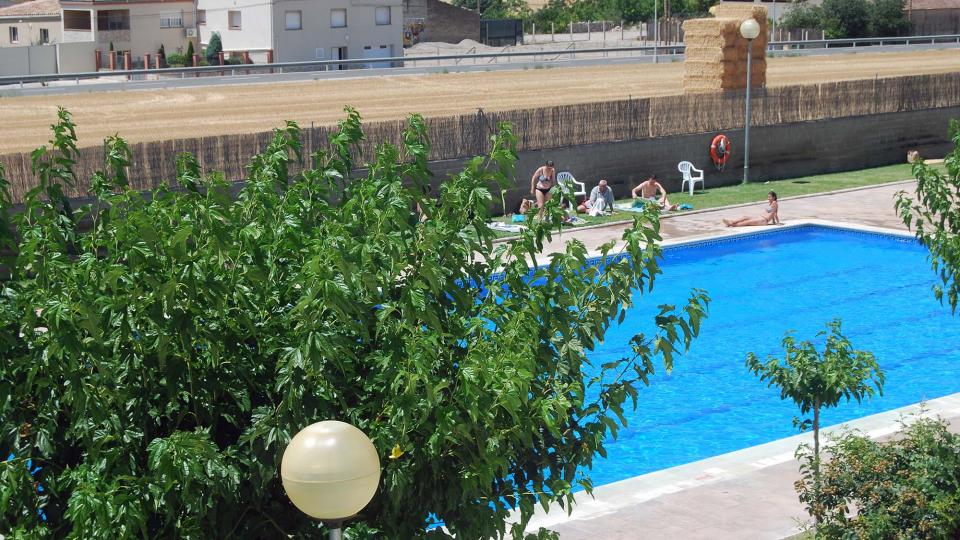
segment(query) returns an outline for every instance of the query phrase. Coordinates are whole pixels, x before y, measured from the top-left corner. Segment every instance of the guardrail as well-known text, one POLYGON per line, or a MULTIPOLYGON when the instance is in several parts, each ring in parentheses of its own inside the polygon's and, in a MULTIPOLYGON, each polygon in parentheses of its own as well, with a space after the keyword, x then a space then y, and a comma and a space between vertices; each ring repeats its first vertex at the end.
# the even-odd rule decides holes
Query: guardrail
MULTIPOLYGON (((683 53, 685 45, 655 46, 597 48, 549 50, 478 53, 473 54, 395 57, 368 59, 325 60, 263 64, 247 64, 155 69, 135 69, 131 70, 9 76, 0 77, 0 86, 58 81, 76 81, 92 79, 122 77, 130 79, 152 75, 161 78, 180 78, 216 75, 229 76, 252 74, 301 72, 305 71, 338 70, 350 67, 389 63, 396 69, 403 68, 405 64, 412 64, 453 60, 458 64, 465 60, 491 59, 491 63, 501 58, 532 58, 543 57, 543 61, 557 61, 562 55, 575 59, 577 54, 600 54, 607 56, 611 53, 632 53, 673 55, 683 53)), ((767 44, 770 50, 821 48, 857 47, 881 45, 939 43, 960 43, 960 34, 915 36, 872 38, 778 41, 767 44)))
MULTIPOLYGON (((0 85, 24 83, 42 83, 58 80, 76 81, 89 79, 118 77, 133 77, 149 75, 158 75, 163 76, 178 75, 182 78, 219 73, 223 76, 230 75, 261 73, 283 73, 333 68, 338 69, 342 66, 358 66, 389 63, 396 64, 449 60, 550 56, 560 54, 571 54, 654 51, 654 46, 578 49, 559 51, 532 51, 479 53, 468 55, 441 55, 418 57, 389 57, 369 59, 326 60, 262 64, 249 64, 153 69, 140 69, 62 74, 43 74, 0 77, 0 85)), ((663 54, 676 54, 683 51, 683 46, 661 47, 657 51, 670 51, 663 54)))
POLYGON ((960 43, 960 34, 946 34, 942 35, 912 36, 889 37, 857 38, 810 40, 786 40, 767 43, 770 50, 781 50, 786 46, 802 48, 827 48, 869 46, 899 45, 949 43, 960 43))

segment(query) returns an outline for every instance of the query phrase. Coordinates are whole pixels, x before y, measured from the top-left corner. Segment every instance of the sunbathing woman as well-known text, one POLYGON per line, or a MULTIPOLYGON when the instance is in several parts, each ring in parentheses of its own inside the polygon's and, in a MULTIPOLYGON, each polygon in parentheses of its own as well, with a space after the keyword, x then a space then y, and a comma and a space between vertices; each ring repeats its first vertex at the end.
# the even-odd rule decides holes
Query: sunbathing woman
POLYGON ((544 206, 546 202, 550 197, 550 192, 556 181, 556 174, 553 161, 548 159, 545 164, 537 169, 532 176, 530 193, 536 196, 536 204, 539 209, 538 216, 542 215, 544 206))
POLYGON ((764 210, 763 214, 759 216, 744 216, 735 220, 722 219, 723 223, 728 227, 757 226, 772 224, 780 224, 778 216, 778 204, 776 192, 770 191, 768 195, 768 205, 764 210))

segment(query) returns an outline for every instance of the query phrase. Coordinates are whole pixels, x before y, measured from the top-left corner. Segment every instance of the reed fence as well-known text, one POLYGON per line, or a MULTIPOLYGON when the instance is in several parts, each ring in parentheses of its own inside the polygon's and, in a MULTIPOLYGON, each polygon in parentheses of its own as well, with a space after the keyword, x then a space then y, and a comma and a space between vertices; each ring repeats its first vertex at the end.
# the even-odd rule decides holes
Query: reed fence
MULTIPOLYGON (((520 151, 525 151, 738 129, 744 126, 744 93, 737 92, 664 96, 507 111, 485 112, 481 110, 474 114, 425 119, 432 142, 431 160, 459 159, 489 152, 491 136, 499 122, 511 122, 520 151)), ((753 127, 960 106, 960 72, 767 88, 753 92, 751 99, 753 127)), ((271 131, 151 142, 131 145, 133 159, 129 173, 134 189, 149 190, 175 178, 175 156, 181 152, 194 153, 205 171, 222 171, 227 179, 242 180, 251 157, 265 148, 273 136, 271 131)), ((1 155, 13 200, 19 202, 34 184, 29 153, 1 155)), ((372 157, 378 143, 401 144, 405 121, 386 121, 364 124, 366 139, 361 146, 362 157, 372 157)), ((102 147, 80 148, 75 169, 78 183, 69 190, 69 195, 79 198, 88 194, 90 177, 104 166, 102 147)), ((305 156, 325 147, 336 126, 320 126, 304 129, 305 156)))

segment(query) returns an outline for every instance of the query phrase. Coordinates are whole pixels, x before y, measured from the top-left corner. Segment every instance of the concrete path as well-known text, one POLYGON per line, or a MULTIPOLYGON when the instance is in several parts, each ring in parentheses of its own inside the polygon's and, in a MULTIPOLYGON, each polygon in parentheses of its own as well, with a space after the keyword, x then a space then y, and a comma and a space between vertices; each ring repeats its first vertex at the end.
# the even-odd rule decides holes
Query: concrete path
MULTIPOLYGON (((777 539, 795 535, 807 520, 807 515, 794 490, 794 482, 799 479, 798 464, 793 455, 797 445, 812 438, 808 433, 599 487, 592 498, 582 495, 570 518, 559 508, 537 515, 528 530, 543 526, 559 532, 563 540, 602 538, 606 540, 649 539, 683 540, 696 539, 777 539)), ((781 221, 822 220, 906 231, 894 210, 894 195, 901 189, 911 193, 916 189, 914 180, 819 195, 780 199, 781 221)), ((730 233, 721 220, 746 214, 759 215, 766 201, 739 207, 671 215, 662 220, 662 234, 667 241, 730 233)), ((557 251, 572 238, 580 239, 591 252, 606 241, 618 240, 626 225, 616 225, 566 233, 548 246, 548 251, 557 251)), ((912 406, 853 421, 848 424, 874 437, 883 437, 895 432, 899 415, 918 410, 912 406)), ((960 393, 929 402, 931 411, 950 421, 952 430, 960 432, 960 393)))
MULTIPOLYGON (((779 213, 781 221, 787 224, 792 220, 805 219, 818 219, 905 230, 894 209, 894 195, 901 190, 911 193, 915 191, 916 182, 912 180, 871 187, 860 188, 827 194, 812 195, 781 199, 779 213)), ((713 234, 728 230, 721 221, 746 215, 760 215, 766 204, 765 200, 758 203, 720 209, 666 214, 661 219, 661 233, 665 240, 674 240, 713 234)), ((568 240, 577 239, 584 243, 590 252, 596 251, 599 246, 607 242, 619 240, 627 224, 567 231, 545 246, 545 255, 562 249, 568 240)), ((776 183, 771 183, 771 189, 776 190, 776 183)), ((759 230, 768 227, 752 227, 751 229, 759 230)))

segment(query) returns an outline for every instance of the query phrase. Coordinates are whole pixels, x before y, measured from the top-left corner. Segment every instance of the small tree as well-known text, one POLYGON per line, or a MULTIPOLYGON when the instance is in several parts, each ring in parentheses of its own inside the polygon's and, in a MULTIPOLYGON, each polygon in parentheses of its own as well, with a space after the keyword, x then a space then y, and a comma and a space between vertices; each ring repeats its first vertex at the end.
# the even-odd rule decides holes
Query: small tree
POLYGON ((304 160, 300 128, 288 122, 246 169, 245 183, 235 198, 222 173, 207 173, 190 153, 177 156, 177 191, 165 185, 142 194, 127 176, 131 150, 118 136, 104 141, 104 167, 90 179, 92 203, 74 211, 65 194, 77 187, 75 125, 63 109, 50 145, 31 154, 38 181, 15 217, 5 218, 12 205, 0 171, 0 248, 0 256, 14 252, 0 296, 0 460, 0 502, 0 533, 13 538, 226 538, 318 538, 321 527, 290 505, 278 476, 281 455, 294 432, 320 419, 342 419, 366 431, 382 456, 381 484, 373 501, 349 523, 348 538, 520 538, 537 505, 574 504, 574 485, 592 489, 587 470, 624 423, 623 409, 635 406, 656 365, 667 367, 698 333, 708 297, 697 290, 682 305, 660 305, 649 334, 637 334, 619 358, 593 367, 587 352, 659 276, 659 226, 655 210, 636 216, 619 243, 601 246, 600 260, 589 259, 584 244, 572 240, 544 266, 532 267, 564 216, 556 201, 518 238, 497 244, 489 223, 492 197, 513 177, 516 141, 506 123, 491 138, 491 155, 475 157, 428 196, 430 143, 422 117, 411 116, 400 147, 382 143, 365 161, 358 153, 365 138, 357 112, 350 110, 324 149, 304 160), (442 520, 446 527, 426 534, 428 520, 442 520))
POLYGON ((960 291, 960 123, 952 119, 949 130, 950 138, 954 141, 955 147, 945 160, 946 174, 920 160, 914 164, 912 173, 918 179, 915 197, 903 191, 896 195, 896 208, 906 226, 915 230, 917 239, 930 251, 929 257, 933 269, 939 276, 941 284, 934 286, 934 294, 941 303, 945 296, 952 310, 956 313, 960 291))
POLYGON ((874 0, 873 5, 870 11, 869 26, 871 35, 882 37, 902 35, 908 31, 910 27, 910 23, 905 14, 903 0, 874 0))
POLYGON ((210 40, 205 50, 205 57, 209 64, 214 65, 219 64, 219 53, 223 51, 221 39, 219 33, 213 32, 211 36, 210 40))
POLYGON ((869 31, 870 15, 870 7, 867 0, 824 0, 821 7, 823 15, 823 28, 828 39, 850 38, 858 38, 867 36, 869 31))
POLYGON ((780 22, 780 26, 785 29, 818 29, 822 28, 823 20, 823 12, 820 6, 808 4, 806 0, 802 0, 793 3, 780 22))
POLYGON ((161 60, 161 64, 165 63, 166 59, 165 47, 162 43, 158 50, 158 56, 161 60))
POLYGON ((872 353, 853 349, 851 343, 841 332, 841 323, 838 318, 827 324, 828 330, 819 332, 817 336, 826 336, 825 348, 821 354, 810 341, 797 342, 789 332, 782 341, 786 355, 784 361, 770 355, 765 363, 752 353, 748 354, 746 364, 752 373, 759 376, 761 380, 780 389, 782 398, 793 400, 803 415, 813 412, 813 420, 794 419, 795 424, 803 430, 812 427, 814 436, 814 450, 812 463, 815 477, 819 475, 819 463, 820 445, 819 440, 820 414, 823 407, 836 407, 842 400, 861 400, 874 394, 875 390, 881 394, 885 375, 879 367, 872 353))
POLYGON ((188 42, 188 46, 186 51, 186 55, 188 59, 192 62, 192 59, 195 53, 194 46, 192 40, 188 42))

